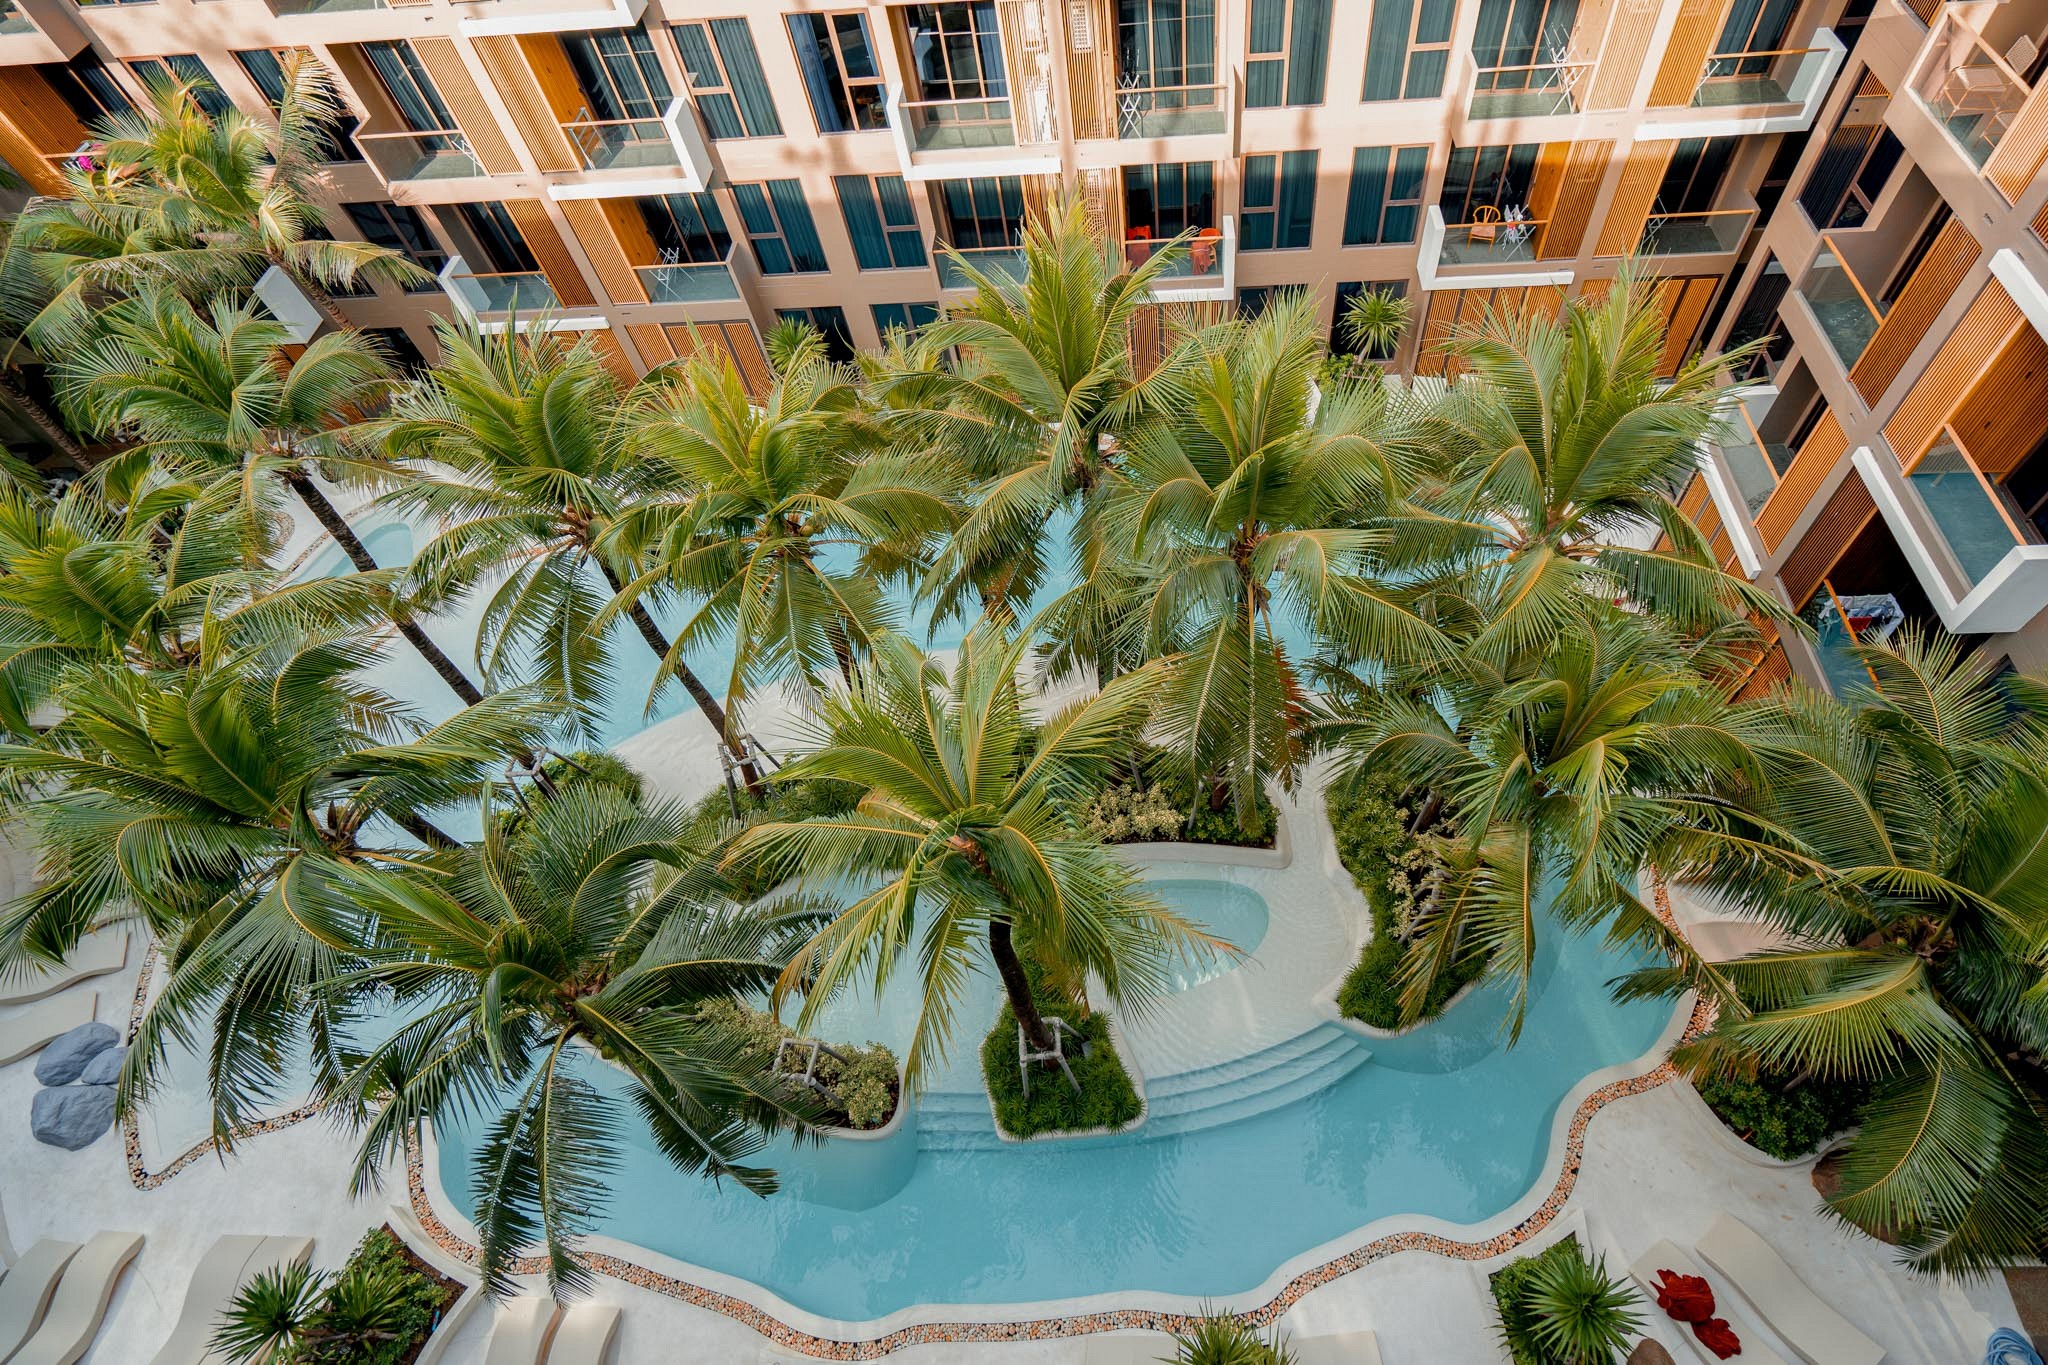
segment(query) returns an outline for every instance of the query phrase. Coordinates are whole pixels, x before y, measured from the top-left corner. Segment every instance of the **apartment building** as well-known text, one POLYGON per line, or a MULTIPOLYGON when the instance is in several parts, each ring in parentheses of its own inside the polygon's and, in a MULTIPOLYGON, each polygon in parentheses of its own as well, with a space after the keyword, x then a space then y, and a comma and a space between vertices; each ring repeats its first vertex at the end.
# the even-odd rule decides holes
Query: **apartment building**
MULTIPOLYGON (((1730 382, 1741 401, 1685 498, 1723 555, 1821 623, 1818 649, 1788 639, 1757 660, 1753 687, 1787 675, 1841 681, 1843 640, 1921 618, 2032 664, 2026 628, 2048 603, 2044 369, 2048 96, 2035 98, 2048 3, 1915 0, 985 0, 798 4, 782 0, 0 0, 0 155, 29 190, 52 191, 98 113, 140 100, 152 73, 204 80, 205 99, 263 115, 280 90, 280 53, 308 49, 336 74, 352 112, 327 171, 326 230, 397 247, 436 276, 410 294, 379 285, 341 302, 412 362, 431 356, 433 315, 459 309, 486 325, 590 332, 627 375, 710 345, 762 381, 761 335, 781 316, 806 317, 844 349, 926 321, 970 283, 946 249, 988 271, 1017 271, 1023 224, 1063 190, 1077 192, 1134 261, 1188 229, 1195 245, 1154 291, 1159 303, 1219 314, 1290 286, 1315 290, 1327 324, 1354 292, 1392 288, 1415 300, 1417 322, 1388 361, 1400 370, 1442 373, 1441 338, 1484 306, 1539 308, 1604 288, 1630 256, 1658 275, 1672 367, 1694 346, 1769 337, 1763 356, 1730 382)), ((312 333, 321 318, 279 278, 258 287, 273 312, 312 333)))

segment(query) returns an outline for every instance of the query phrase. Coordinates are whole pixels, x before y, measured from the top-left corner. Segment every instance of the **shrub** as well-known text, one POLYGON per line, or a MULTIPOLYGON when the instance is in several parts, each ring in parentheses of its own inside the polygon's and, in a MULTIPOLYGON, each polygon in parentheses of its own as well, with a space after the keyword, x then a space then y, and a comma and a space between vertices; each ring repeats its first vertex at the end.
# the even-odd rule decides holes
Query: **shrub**
POLYGON ((1772 1157, 1789 1161, 1813 1153, 1825 1139, 1852 1126, 1868 1093, 1867 1086, 1852 1082, 1812 1080, 1795 1086, 1784 1076, 1762 1073, 1757 1078, 1713 1077, 1698 1082, 1697 1091, 1725 1124, 1751 1146, 1772 1157))
POLYGON ((1206 790, 1200 793, 1178 757, 1151 744, 1138 744, 1124 769, 1112 777, 1106 788, 1077 812, 1077 820, 1085 828, 1092 828, 1099 817, 1095 813, 1130 815, 1139 808, 1160 833, 1100 834, 1106 843, 1129 842, 1141 839, 1175 838, 1181 841, 1229 846, 1269 848, 1274 845, 1278 822, 1278 812, 1263 791, 1257 792, 1245 824, 1232 804, 1218 811, 1210 808, 1206 790), (1169 832, 1164 825, 1166 815, 1172 815, 1176 826, 1169 832))
MULTIPOLYGON (((862 1048, 839 1044, 830 1045, 840 1058, 821 1050, 812 1075, 838 1095, 840 1103, 832 1115, 843 1127, 868 1130, 886 1125, 896 1110, 900 1074, 897 1058, 888 1047, 872 1041, 862 1048)), ((743 1061, 764 1072, 773 1066, 778 1045, 783 1039, 799 1037, 796 1031, 769 1014, 730 1000, 713 1000, 698 1007, 698 1018, 739 1040, 743 1061)))
POLYGON ((271 1365, 397 1365, 409 1359, 459 1293, 459 1286, 423 1268, 386 1227, 370 1230, 339 1272, 330 1275, 297 1263, 260 1274, 242 1288, 224 1311, 213 1345, 233 1363, 268 1360, 271 1365))
POLYGON ((1037 1004, 1044 1017, 1065 1019, 1087 1044, 1085 1056, 1071 1034, 1063 1039, 1068 1062, 1081 1088, 1077 1095, 1058 1068, 1038 1067, 1033 1074, 1029 1096, 1025 1095, 1018 1065, 1016 1017, 1006 1001, 981 1048, 983 1071, 1001 1129, 1013 1136, 1026 1137, 1041 1133, 1124 1127, 1143 1112, 1136 1091, 1113 1045, 1105 1013, 1082 1014, 1077 1006, 1042 993, 1037 1004))
POLYGON ((1181 813, 1161 787, 1151 784, 1135 786, 1114 785, 1106 788, 1081 809, 1080 824, 1089 836, 1105 843, 1123 843, 1174 839, 1180 835, 1184 821, 1181 813))
POLYGON ((1173 1365, 1292 1365, 1296 1358, 1277 1327, 1265 1334, 1227 1314, 1218 1314, 1206 1311, 1192 1328, 1174 1334, 1173 1365))
POLYGON ((1500 1316, 1504 1343, 1515 1365, 1608 1365, 1625 1354, 1629 1340, 1641 1331, 1641 1317, 1633 1310, 1639 1299, 1633 1290, 1607 1273, 1603 1259, 1588 1260, 1574 1235, 1532 1256, 1518 1258, 1492 1274, 1490 1284, 1500 1316))

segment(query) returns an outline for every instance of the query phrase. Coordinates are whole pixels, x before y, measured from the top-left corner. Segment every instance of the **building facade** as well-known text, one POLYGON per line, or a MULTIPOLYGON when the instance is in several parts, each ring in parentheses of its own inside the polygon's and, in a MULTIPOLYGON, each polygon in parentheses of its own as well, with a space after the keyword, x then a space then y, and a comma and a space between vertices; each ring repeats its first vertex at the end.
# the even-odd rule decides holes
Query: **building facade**
MULTIPOLYGON (((889 326, 917 326, 969 284, 942 246, 990 271, 1015 269, 1024 222, 1064 191, 1076 193, 1134 261, 1183 230, 1198 236, 1156 298, 1219 313, 1286 286, 1314 289, 1329 322, 1353 292, 1391 288, 1414 299, 1416 323, 1389 361, 1398 369, 1441 373, 1448 329, 1485 306, 1544 308, 1605 286, 1630 256, 1659 275, 1671 367, 1698 345, 1767 336, 1765 354, 1731 383, 1744 401, 1686 498, 1727 558, 1803 607, 1830 584, 1839 622, 1886 628, 1849 599, 1895 597, 1879 616, 1926 617, 1962 634, 2013 641, 2048 601, 2029 444, 2048 432, 2048 403, 1999 401, 2041 373, 2048 97, 2033 98, 2048 4, 1869 0, 994 0, 794 6, 787 0, 0 0, 0 155, 30 191, 55 191, 97 113, 140 101, 153 73, 202 80, 205 98, 262 116, 281 87, 280 53, 308 49, 337 76, 351 113, 327 172, 326 231, 397 247, 437 277, 431 288, 367 288, 342 307, 412 362, 431 355, 434 314, 593 333, 624 374, 712 345, 761 382, 763 332, 783 315, 812 320, 840 347, 874 346, 889 326), (1910 595, 1883 586, 1900 572, 1926 580, 1910 595)), ((1823 682, 1832 661, 1792 640, 1758 660, 1755 686, 1793 670, 1823 682)), ((258 288, 281 318, 319 318, 270 281, 258 288)))

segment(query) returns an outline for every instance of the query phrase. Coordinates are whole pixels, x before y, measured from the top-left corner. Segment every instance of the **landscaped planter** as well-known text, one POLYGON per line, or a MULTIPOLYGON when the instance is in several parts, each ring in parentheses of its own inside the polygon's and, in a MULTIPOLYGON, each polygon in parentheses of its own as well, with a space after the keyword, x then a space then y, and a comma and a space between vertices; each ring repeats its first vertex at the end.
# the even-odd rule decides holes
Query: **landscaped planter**
POLYGON ((785 1192, 810 1202, 855 1211, 875 1206, 896 1195, 908 1181, 917 1163, 918 1143, 915 1097, 899 1068, 897 1103, 888 1122, 874 1129, 835 1127, 822 1130, 822 1142, 798 1145, 776 1166, 785 1192))

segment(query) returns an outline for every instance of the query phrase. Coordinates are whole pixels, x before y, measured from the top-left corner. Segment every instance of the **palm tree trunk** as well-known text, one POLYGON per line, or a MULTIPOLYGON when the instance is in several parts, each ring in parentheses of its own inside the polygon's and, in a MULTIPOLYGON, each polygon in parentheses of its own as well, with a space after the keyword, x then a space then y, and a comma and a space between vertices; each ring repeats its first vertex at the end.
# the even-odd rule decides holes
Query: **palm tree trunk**
POLYGON ((1001 920, 991 920, 988 929, 988 946, 1013 1012, 1022 1027, 1025 1038, 1033 1051, 1050 1051, 1056 1042, 1038 1007, 1028 978, 1014 948, 1009 923, 1001 920))
MULTIPOLYGON (((307 474, 294 470, 284 474, 286 482, 361 572, 375 572, 379 566, 348 523, 307 474)), ((476 705, 484 699, 484 694, 428 636, 402 605, 394 601, 388 609, 392 622, 466 705, 476 705)))
POLYGON ((430 849, 445 851, 461 847, 459 842, 424 817, 412 812, 392 814, 393 821, 430 849))
POLYGON ((305 297, 319 309, 333 326, 340 330, 347 330, 351 324, 332 295, 320 284, 286 261, 281 254, 273 252, 270 256, 271 263, 284 272, 305 297))
POLYGON ((61 452, 86 467, 92 463, 74 438, 40 402, 30 395, 11 370, 0 370, 0 392, 61 452))

